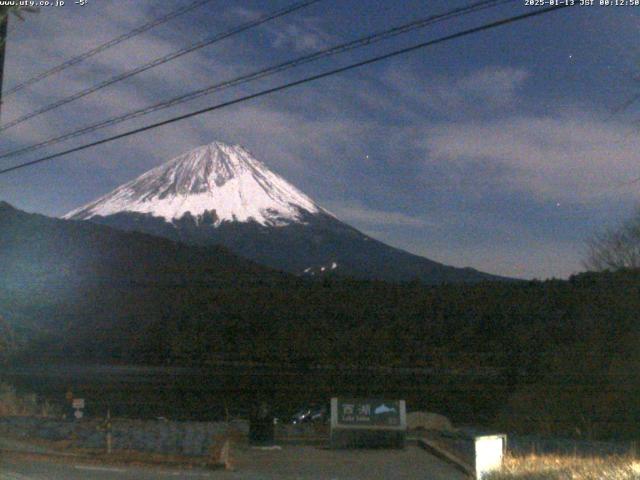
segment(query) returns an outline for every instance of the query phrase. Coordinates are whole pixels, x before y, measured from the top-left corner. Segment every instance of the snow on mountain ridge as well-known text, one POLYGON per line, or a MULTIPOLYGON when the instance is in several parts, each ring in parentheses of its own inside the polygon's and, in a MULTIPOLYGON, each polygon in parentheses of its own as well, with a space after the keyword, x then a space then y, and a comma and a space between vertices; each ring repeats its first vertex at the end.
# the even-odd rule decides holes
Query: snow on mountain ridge
POLYGON ((213 142, 179 156, 145 173, 95 201, 65 215, 66 219, 87 219, 97 216, 107 216, 122 212, 135 212, 164 218, 168 223, 179 219, 188 213, 197 218, 209 212, 214 213, 215 225, 225 222, 242 222, 255 221, 263 225, 279 226, 301 221, 303 211, 314 213, 327 213, 312 200, 256 159, 244 148, 238 145, 230 145, 220 142, 213 142))

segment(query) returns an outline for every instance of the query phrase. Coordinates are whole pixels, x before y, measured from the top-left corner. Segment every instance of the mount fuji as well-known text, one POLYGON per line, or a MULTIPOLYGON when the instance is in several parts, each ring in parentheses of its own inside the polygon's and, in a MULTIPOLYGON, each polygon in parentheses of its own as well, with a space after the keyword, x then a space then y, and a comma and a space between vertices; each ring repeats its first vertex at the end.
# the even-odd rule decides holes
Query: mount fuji
POLYGON ((341 221, 281 177, 271 171, 242 146, 214 142, 177 157, 147 172, 100 198, 65 215, 64 219, 87 220, 121 229, 145 232, 185 243, 201 245, 220 244, 240 255, 270 267, 300 275, 311 276, 339 275, 365 279, 396 281, 419 280, 427 283, 468 282, 505 279, 468 268, 455 268, 391 247, 368 236, 341 221))

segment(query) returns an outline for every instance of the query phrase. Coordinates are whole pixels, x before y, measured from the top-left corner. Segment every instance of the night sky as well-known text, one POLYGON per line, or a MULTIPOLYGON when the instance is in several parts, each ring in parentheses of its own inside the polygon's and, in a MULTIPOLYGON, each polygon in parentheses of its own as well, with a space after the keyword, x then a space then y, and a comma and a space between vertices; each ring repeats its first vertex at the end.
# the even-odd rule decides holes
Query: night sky
MULTIPOLYGON (((640 188, 640 137, 638 104, 619 108, 640 92, 640 6, 569 8, 446 43, 292 89, 0 176, 0 199, 28 211, 59 216, 191 148, 217 140, 239 144, 344 221, 389 244, 444 263, 524 278, 565 277, 581 270, 586 240, 594 233, 627 217, 636 209, 640 188)), ((275 63, 471 2, 459 1, 324 0, 319 3, 183 57, 0 133, 1 153, 275 63)), ((64 7, 45 7, 22 22, 10 19, 4 89, 190 1, 91 0, 82 8, 70 0, 64 7)), ((231 1, 217 0, 7 98, 2 111, 3 123, 200 39, 225 30, 294 1, 231 1)), ((407 35, 234 88, 21 157, 0 160, 0 168, 335 67, 531 9, 521 0, 484 12, 422 29, 407 35)))

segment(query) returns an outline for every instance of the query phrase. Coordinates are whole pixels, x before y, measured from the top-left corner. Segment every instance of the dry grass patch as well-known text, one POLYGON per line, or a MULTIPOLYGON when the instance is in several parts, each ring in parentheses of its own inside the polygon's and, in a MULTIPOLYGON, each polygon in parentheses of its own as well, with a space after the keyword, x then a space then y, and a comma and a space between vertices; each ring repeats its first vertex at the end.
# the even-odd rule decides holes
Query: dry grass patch
POLYGON ((627 457, 617 457, 613 456, 601 457, 586 457, 551 455, 537 455, 532 454, 525 456, 508 456, 504 459, 503 470, 484 478, 488 480, 540 480, 544 479, 559 480, 623 480, 640 479, 640 461, 627 457))
POLYGON ((0 417, 5 416, 37 416, 46 417, 58 415, 60 413, 47 402, 38 402, 37 398, 35 394, 20 394, 11 386, 0 382, 0 417))

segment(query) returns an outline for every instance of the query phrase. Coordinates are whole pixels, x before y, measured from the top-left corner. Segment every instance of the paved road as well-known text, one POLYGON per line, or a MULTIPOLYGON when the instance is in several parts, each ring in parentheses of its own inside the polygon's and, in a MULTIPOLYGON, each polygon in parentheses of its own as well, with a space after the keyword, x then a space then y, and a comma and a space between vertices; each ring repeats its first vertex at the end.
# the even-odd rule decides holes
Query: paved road
POLYGON ((287 446, 280 450, 265 451, 246 448, 236 450, 232 455, 234 471, 213 471, 199 470, 181 471, 135 467, 106 467, 84 464, 67 459, 63 462, 29 457, 5 455, 0 461, 0 480, 149 480, 178 479, 191 480, 198 479, 253 480, 344 480, 395 479, 462 480, 466 478, 463 474, 448 464, 415 447, 409 447, 403 451, 381 450, 335 451, 315 447, 287 446))
POLYGON ((0 480, 130 480, 138 480, 187 479, 192 480, 199 479, 220 478, 220 472, 190 471, 181 472, 164 469, 155 469, 136 467, 116 467, 102 466, 69 462, 62 463, 48 461, 41 459, 36 460, 23 458, 2 458, 0 465, 0 480))

